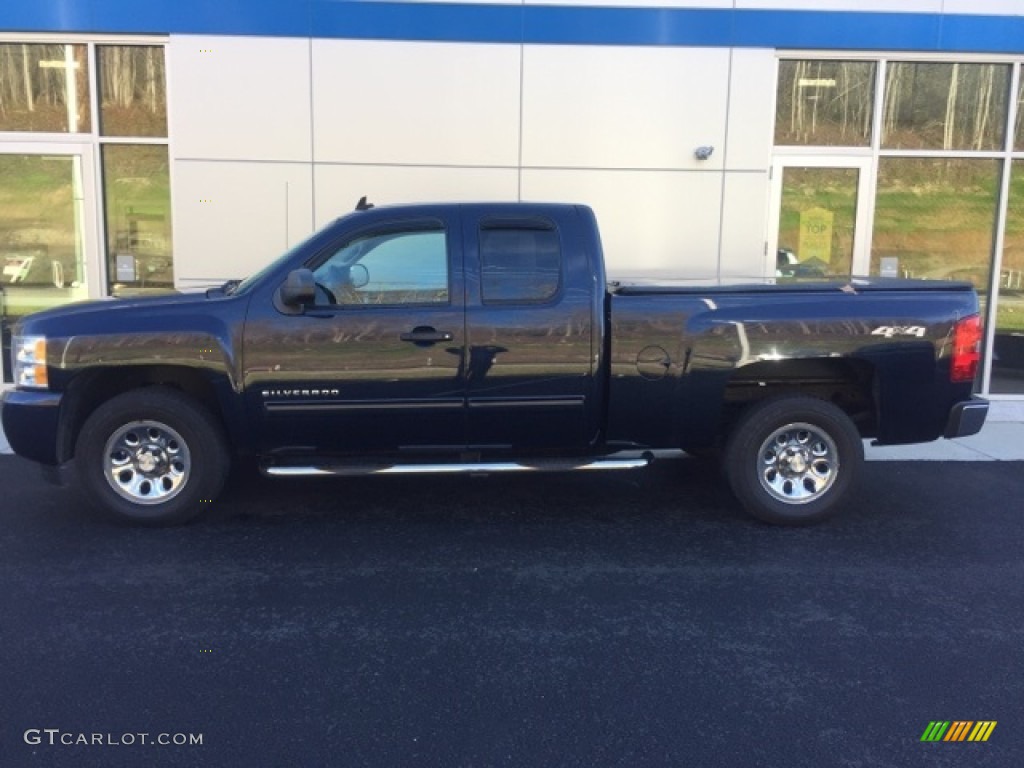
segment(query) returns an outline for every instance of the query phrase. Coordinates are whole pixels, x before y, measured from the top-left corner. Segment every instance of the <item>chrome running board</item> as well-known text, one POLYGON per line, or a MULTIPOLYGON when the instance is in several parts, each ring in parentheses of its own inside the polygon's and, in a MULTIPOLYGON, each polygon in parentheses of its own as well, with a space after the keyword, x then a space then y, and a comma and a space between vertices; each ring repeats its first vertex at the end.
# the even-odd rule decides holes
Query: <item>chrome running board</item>
POLYGON ((281 477, 306 476, 341 476, 439 474, 487 474, 517 472, 547 472, 627 470, 647 467, 654 457, 648 453, 638 458, 620 459, 596 459, 581 463, 564 460, 538 461, 533 463, 505 462, 406 464, 348 464, 326 465, 274 465, 261 467, 261 471, 268 476, 281 477))

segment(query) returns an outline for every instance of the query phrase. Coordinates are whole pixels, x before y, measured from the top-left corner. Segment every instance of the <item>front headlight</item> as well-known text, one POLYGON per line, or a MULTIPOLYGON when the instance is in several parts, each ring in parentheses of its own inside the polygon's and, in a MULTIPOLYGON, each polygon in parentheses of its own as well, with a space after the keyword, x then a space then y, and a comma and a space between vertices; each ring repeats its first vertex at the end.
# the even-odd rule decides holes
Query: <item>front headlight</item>
POLYGON ((48 388, 48 379, 46 359, 46 336, 16 336, 12 341, 14 380, 16 386, 43 389, 48 388))

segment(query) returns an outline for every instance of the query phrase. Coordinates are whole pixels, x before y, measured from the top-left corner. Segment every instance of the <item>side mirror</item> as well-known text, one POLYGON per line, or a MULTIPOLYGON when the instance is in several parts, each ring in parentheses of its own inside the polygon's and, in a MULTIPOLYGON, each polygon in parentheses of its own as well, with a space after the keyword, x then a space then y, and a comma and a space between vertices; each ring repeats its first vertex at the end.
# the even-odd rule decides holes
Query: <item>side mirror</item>
POLYGON ((356 289, 363 288, 369 283, 370 279, 368 270, 363 264, 355 264, 350 268, 349 277, 349 281, 352 287, 356 289))
POLYGON ((288 274, 285 281, 278 291, 277 299, 280 306, 284 311, 294 314, 300 312, 303 307, 315 303, 315 294, 316 288, 315 281, 312 271, 306 268, 301 268, 292 271, 288 274))

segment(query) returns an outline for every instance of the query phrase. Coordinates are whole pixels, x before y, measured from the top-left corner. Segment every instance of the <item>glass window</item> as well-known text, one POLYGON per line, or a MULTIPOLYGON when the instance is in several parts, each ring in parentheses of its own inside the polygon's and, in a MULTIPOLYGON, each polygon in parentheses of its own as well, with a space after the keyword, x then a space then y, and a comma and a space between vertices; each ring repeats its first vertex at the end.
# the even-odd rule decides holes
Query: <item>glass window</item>
POLYGON ((0 131, 83 133, 91 131, 88 60, 86 45, 2 43, 0 47, 0 131))
POLYGON ((1000 394, 1024 394, 1024 161, 1018 160, 1013 163, 1002 266, 998 282, 998 300, 992 362, 992 374, 989 392, 1000 394))
POLYGON ((100 131, 105 136, 167 137, 166 97, 163 48, 158 46, 101 46, 97 48, 98 60, 100 107, 100 131))
POLYGON ((482 278, 482 299, 485 304, 500 303, 534 303, 547 301, 557 293, 560 284, 561 258, 558 233, 552 226, 517 227, 502 225, 483 225, 480 234, 480 251, 482 278))
POLYGON ((1007 113, 1007 100, 1010 69, 1008 65, 953 63, 892 62, 887 68, 884 99, 883 147, 893 149, 988 150, 1002 149, 1007 113))
MULTIPOLYGON (((25 315, 64 303, 88 298, 84 259, 82 159, 77 155, 0 154, 0 333, 5 360, 10 360, 11 329, 14 322, 25 315)), ((8 378, 11 372, 7 366, 1 366, 8 378)))
POLYGON ((988 289, 1001 162, 995 160, 882 158, 879 167, 870 274, 914 278, 964 280, 971 282, 984 299, 988 289))
POLYGON ((102 148, 102 166, 106 222, 109 290, 113 295, 152 289, 165 290, 173 287, 172 244, 168 152, 166 145, 144 145, 110 144, 102 148))
POLYGON ((448 261, 445 231, 433 226, 426 230, 422 229, 380 232, 359 237, 344 246, 313 271, 318 286, 317 303, 343 305, 447 304, 449 300, 448 261))
POLYGON ((876 68, 875 62, 815 61, 780 61, 775 128, 775 143, 781 145, 864 146, 870 145, 876 68))
POLYGON ((860 171, 855 168, 828 168, 788 166, 783 168, 782 194, 778 234, 778 248, 776 256, 776 276, 788 278, 820 278, 828 276, 849 276, 852 271, 853 249, 860 171))
POLYGON ((1015 134, 1015 149, 1018 151, 1024 151, 1024 76, 1021 80, 1017 97, 1016 131, 1015 134))

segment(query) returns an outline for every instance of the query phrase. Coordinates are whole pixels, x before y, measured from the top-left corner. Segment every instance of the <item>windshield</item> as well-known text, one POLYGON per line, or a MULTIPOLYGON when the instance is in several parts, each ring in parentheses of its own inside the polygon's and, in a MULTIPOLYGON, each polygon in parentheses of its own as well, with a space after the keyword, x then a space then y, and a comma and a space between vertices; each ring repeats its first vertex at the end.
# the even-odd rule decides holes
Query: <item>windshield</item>
POLYGON ((314 233, 269 263, 257 272, 245 278, 229 293, 233 295, 241 295, 252 289, 254 285, 258 284, 264 276, 271 273, 290 260, 301 251, 312 247, 318 239, 325 237, 327 231, 334 227, 329 226, 314 233))

